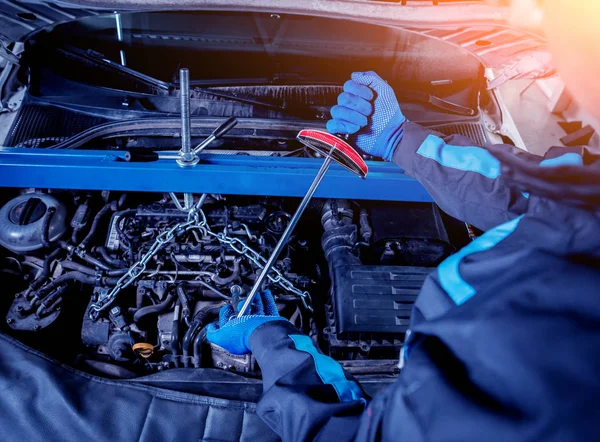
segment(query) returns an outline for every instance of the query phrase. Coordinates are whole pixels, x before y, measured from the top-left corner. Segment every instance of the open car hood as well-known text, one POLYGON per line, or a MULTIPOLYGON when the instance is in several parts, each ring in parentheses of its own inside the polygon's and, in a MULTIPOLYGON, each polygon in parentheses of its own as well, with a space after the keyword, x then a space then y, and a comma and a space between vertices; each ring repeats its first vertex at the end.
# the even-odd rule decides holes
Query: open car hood
POLYGON ((239 11, 284 14, 288 13, 353 20, 398 27, 461 47, 479 59, 485 67, 494 69, 494 74, 489 77, 488 88, 494 88, 512 78, 538 78, 552 75, 555 71, 543 36, 512 28, 508 24, 508 8, 491 6, 481 2, 446 2, 412 1, 407 5, 372 1, 336 0, 301 2, 294 0, 75 0, 52 2, 36 0, 13 0, 0 2, 0 39, 4 45, 0 48, 0 54, 14 62, 18 61, 6 47, 13 42, 23 42, 40 31, 62 23, 94 15, 118 12, 174 10, 188 10, 239 11))

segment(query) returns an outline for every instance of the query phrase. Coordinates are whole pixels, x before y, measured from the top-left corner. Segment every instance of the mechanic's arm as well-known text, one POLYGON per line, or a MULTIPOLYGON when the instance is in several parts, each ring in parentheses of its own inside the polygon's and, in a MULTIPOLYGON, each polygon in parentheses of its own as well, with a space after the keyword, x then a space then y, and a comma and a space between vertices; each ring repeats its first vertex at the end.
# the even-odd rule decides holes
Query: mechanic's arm
POLYGON ((309 440, 328 441, 335 440, 339 442, 351 440, 357 429, 361 415, 367 404, 360 386, 347 375, 339 364, 331 358, 319 352, 309 337, 301 333, 290 323, 284 320, 274 323, 266 324, 256 329, 249 340, 250 346, 262 370, 264 392, 257 409, 259 415, 284 441, 309 440))
POLYGON ((366 400, 360 387, 342 368, 336 361, 320 353, 309 338, 284 318, 279 316, 275 302, 270 292, 266 291, 257 298, 257 304, 252 306, 251 314, 237 319, 231 306, 223 307, 220 313, 220 325, 210 324, 207 331, 207 340, 234 354, 246 354, 252 351, 262 371, 263 383, 263 394, 257 409, 259 416, 285 441, 319 440, 324 441, 336 440, 340 442, 351 440, 357 430, 361 416, 366 406, 366 400))
POLYGON ((524 213, 527 207, 527 196, 505 184, 500 172, 500 162, 485 149, 477 146, 466 137, 455 135, 447 137, 408 121, 402 113, 392 88, 374 72, 356 72, 344 86, 344 91, 338 98, 338 105, 331 109, 332 120, 327 123, 327 128, 331 133, 355 134, 355 145, 365 153, 394 162, 409 175, 420 181, 441 208, 450 215, 485 230, 510 220, 524 213))

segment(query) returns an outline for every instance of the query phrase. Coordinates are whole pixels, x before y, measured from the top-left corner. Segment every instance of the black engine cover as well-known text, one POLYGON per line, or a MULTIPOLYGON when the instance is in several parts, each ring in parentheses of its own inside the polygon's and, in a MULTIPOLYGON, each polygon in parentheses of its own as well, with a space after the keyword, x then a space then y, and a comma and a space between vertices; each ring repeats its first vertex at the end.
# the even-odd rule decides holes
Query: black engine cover
POLYGON ((375 266, 347 265, 338 267, 334 270, 333 279, 333 298, 336 322, 336 331, 340 337, 348 333, 379 333, 402 334, 408 329, 412 307, 427 275, 431 272, 431 268, 419 267, 375 266))

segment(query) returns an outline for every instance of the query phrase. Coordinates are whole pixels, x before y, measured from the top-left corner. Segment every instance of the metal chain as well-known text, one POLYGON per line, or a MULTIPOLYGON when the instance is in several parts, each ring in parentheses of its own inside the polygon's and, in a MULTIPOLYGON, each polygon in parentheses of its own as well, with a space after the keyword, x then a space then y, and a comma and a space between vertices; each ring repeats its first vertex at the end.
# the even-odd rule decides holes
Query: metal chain
MULTIPOLYGON (((121 290, 128 287, 138 279, 146 269, 148 263, 162 248, 176 237, 176 232, 198 229, 205 235, 213 236, 220 242, 229 246, 237 253, 246 257, 258 267, 262 269, 266 263, 266 259, 239 239, 227 236, 224 232, 216 233, 211 231, 203 211, 198 204, 188 211, 188 218, 186 222, 178 223, 171 228, 160 233, 146 254, 127 271, 117 282, 110 292, 99 296, 98 300, 90 305, 89 313, 90 319, 96 320, 102 311, 106 310, 114 301, 121 290)), ((271 271, 276 276, 268 275, 271 282, 277 284, 283 289, 298 296, 306 309, 312 312, 312 301, 309 293, 298 289, 274 267, 271 271)))
POLYGON ((128 271, 120 278, 110 292, 99 296, 98 300, 90 305, 89 314, 90 318, 94 320, 98 318, 99 314, 113 303, 119 292, 123 289, 128 287, 140 277, 146 269, 148 263, 162 248, 176 237, 176 232, 181 231, 187 231, 193 228, 203 228, 206 222, 206 219, 203 214, 201 222, 198 212, 200 210, 195 207, 189 211, 187 221, 176 224, 171 228, 160 233, 150 248, 139 261, 132 265, 128 271))
MULTIPOLYGON (((226 244, 239 254, 244 256, 261 269, 263 268, 267 260, 254 250, 238 238, 233 238, 228 236, 223 233, 215 233, 207 229, 208 234, 214 237, 222 243, 226 244)), ((307 291, 302 291, 296 288, 277 268, 273 267, 268 277, 271 282, 277 284, 286 291, 293 293, 300 298, 305 308, 312 312, 312 301, 310 295, 307 291), (271 275, 275 272, 275 276, 271 275)))

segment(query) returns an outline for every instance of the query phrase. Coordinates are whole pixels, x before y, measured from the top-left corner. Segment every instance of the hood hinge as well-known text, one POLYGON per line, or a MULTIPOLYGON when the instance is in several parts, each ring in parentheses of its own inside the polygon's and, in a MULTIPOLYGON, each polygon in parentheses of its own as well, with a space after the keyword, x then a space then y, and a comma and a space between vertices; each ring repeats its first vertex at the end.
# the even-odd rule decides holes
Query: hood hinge
POLYGON ((552 57, 549 52, 541 51, 536 51, 532 52, 527 52, 519 55, 495 69, 496 73, 492 78, 487 77, 488 81, 487 89, 492 90, 513 79, 520 79, 524 78, 531 79, 538 79, 552 76, 556 74, 556 70, 552 63, 552 57))
POLYGON ((12 43, 9 38, 4 35, 0 34, 0 56, 6 60, 14 65, 20 65, 20 58, 14 53, 8 49, 8 44, 12 43))

